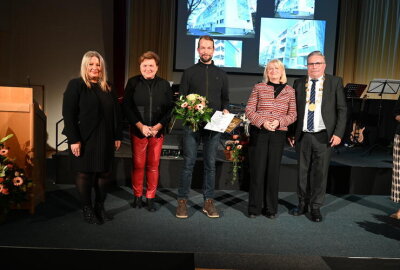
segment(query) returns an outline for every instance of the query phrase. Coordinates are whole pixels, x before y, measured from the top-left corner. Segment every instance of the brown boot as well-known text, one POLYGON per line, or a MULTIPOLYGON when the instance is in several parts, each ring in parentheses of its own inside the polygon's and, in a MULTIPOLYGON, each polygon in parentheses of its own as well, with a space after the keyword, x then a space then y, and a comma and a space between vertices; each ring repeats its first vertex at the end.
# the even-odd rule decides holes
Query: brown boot
POLYGON ((211 199, 206 199, 204 203, 203 212, 207 214, 208 217, 213 218, 218 218, 220 217, 218 212, 215 206, 214 205, 214 201, 211 199))
POLYGON ((176 211, 176 217, 179 218, 188 218, 187 204, 187 200, 185 199, 178 199, 178 205, 176 211))

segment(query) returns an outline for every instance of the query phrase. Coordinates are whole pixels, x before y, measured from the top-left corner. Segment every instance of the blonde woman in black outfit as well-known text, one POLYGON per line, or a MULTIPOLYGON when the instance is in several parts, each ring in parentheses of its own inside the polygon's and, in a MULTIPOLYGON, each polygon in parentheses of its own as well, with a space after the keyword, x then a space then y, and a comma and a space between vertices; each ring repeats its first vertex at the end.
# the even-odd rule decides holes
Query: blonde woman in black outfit
POLYGON ((107 81, 106 67, 102 56, 97 51, 88 51, 82 58, 80 77, 70 81, 64 93, 62 114, 64 119, 64 128, 63 133, 68 139, 71 169, 77 172, 75 182, 82 203, 84 220, 91 224, 101 224, 113 218, 104 211, 104 202, 106 198, 107 190, 111 180, 112 164, 114 156, 114 151, 119 149, 122 137, 121 122, 121 111, 116 97, 107 81), (95 192, 95 200, 93 204, 91 193, 93 187, 95 192))

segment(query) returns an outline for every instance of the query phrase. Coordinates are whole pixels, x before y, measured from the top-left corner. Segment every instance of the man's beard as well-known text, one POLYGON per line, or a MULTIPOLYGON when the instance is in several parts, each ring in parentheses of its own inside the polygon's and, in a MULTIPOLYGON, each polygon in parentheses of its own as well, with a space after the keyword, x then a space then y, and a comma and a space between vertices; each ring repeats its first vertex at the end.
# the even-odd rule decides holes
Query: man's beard
POLYGON ((208 58, 204 58, 204 55, 200 56, 200 58, 201 62, 205 63, 208 62, 212 60, 212 56, 208 55, 205 56, 208 58))

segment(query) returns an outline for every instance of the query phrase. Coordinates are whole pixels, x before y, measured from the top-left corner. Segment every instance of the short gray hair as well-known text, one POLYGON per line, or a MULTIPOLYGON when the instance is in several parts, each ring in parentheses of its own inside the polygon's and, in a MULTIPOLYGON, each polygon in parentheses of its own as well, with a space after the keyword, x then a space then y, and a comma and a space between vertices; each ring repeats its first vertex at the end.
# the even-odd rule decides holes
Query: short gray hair
POLYGON ((307 59, 307 60, 312 56, 322 56, 324 58, 324 62, 326 62, 325 59, 325 57, 322 52, 317 50, 318 51, 314 51, 308 54, 307 59))

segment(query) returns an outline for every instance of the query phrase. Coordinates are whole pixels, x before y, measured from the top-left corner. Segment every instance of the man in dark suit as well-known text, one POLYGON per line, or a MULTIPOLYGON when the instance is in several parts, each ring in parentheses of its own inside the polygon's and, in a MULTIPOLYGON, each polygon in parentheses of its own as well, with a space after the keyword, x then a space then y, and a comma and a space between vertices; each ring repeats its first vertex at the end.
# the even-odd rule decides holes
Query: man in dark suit
POLYGON ((318 51, 314 51, 307 56, 307 64, 308 76, 298 79, 294 83, 294 88, 296 92, 297 114, 297 119, 294 136, 288 140, 292 146, 296 143, 296 150, 298 158, 298 191, 299 203, 298 207, 291 210, 290 213, 295 216, 303 215, 308 211, 310 211, 312 221, 321 223, 322 219, 320 208, 323 203, 326 191, 327 178, 331 155, 332 147, 339 145, 345 129, 347 108, 345 99, 342 78, 325 74, 326 63, 324 55, 318 51))

